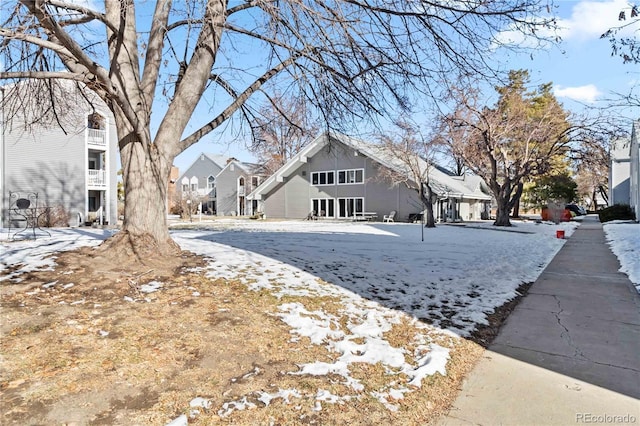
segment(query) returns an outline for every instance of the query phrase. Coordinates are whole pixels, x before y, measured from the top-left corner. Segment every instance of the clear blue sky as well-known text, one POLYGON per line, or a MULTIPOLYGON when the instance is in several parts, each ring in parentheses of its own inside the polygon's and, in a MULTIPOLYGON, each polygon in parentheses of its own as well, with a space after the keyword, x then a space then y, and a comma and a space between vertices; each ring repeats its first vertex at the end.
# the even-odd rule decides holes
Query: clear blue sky
MULTIPOLYGON (((623 64, 620 57, 612 57, 609 41, 599 38, 607 29, 620 24, 618 17, 619 11, 630 6, 627 0, 556 0, 560 29, 558 33, 562 40, 560 45, 538 50, 532 57, 529 53, 517 56, 512 53, 502 58, 505 69, 529 69, 532 83, 537 84, 552 82, 556 96, 567 109, 576 111, 608 105, 608 100, 616 97, 615 93, 628 94, 632 87, 636 87, 636 93, 640 85, 640 66, 631 64, 623 64)), ((244 146, 244 140, 233 136, 229 131, 229 137, 206 138, 189 149, 176 158, 175 164, 183 172, 197 157, 200 152, 216 153, 234 157, 244 161, 253 161, 254 159, 244 146)), ((618 109, 624 119, 640 118, 640 109, 629 106, 618 109)))

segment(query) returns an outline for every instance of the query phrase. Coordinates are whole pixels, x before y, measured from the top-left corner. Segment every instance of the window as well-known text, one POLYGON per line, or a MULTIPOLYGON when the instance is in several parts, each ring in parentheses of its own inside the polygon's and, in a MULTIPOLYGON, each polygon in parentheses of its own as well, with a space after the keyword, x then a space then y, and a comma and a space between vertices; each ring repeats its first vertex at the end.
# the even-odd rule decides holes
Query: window
POLYGON ((318 217, 335 217, 334 206, 334 199, 326 198, 328 199, 312 199, 312 209, 318 217))
POLYGON ((252 176, 251 179, 251 184, 253 188, 257 187, 259 184, 259 178, 256 176, 252 176))
POLYGON ((210 190, 214 188, 215 184, 215 179, 213 176, 209 176, 207 179, 207 189, 210 190))
POLYGON ((352 170, 342 170, 338 171, 338 184, 348 184, 363 183, 364 169, 354 169, 352 170))
POLYGON ((338 198, 338 218, 345 218, 352 217, 357 214, 360 214, 364 212, 364 198, 338 198))
POLYGON ((193 192, 197 192, 198 188, 197 184, 192 183, 191 186, 191 191, 193 192))
POLYGON ((335 171, 327 171, 325 172, 315 172, 311 173, 311 181, 312 185, 333 185, 335 182, 335 171))
POLYGON ((183 194, 188 192, 189 190, 189 185, 190 181, 186 176, 181 180, 181 184, 182 192, 183 194))

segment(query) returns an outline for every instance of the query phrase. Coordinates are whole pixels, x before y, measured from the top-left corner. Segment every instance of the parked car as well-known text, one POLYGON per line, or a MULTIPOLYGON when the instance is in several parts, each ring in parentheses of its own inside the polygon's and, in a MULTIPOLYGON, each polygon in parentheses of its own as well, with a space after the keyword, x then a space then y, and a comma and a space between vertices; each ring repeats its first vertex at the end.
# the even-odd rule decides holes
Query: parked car
POLYGON ((585 215, 587 214, 585 209, 581 206, 579 206, 575 204, 568 204, 564 207, 568 210, 572 212, 577 216, 585 215))

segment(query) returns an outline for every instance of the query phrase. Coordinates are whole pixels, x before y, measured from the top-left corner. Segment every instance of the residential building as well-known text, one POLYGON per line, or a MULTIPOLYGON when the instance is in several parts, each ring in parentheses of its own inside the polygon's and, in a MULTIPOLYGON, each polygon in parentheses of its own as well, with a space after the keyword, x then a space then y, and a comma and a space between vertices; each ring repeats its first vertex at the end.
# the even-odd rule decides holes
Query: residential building
POLYGON ((227 164, 216 177, 217 209, 216 212, 218 216, 238 215, 239 216, 252 215, 257 212, 257 208, 258 204, 257 200, 251 200, 247 199, 247 195, 260 185, 265 178, 264 168, 257 164, 242 162, 235 159, 230 159, 227 164))
POLYGON ((213 154, 201 153, 177 180, 179 195, 179 199, 187 199, 191 202, 198 203, 200 211, 204 214, 215 214, 217 210, 216 183, 216 177, 228 162, 229 158, 221 155, 213 154))
POLYGON ((630 196, 631 192, 630 181, 630 139, 620 139, 613 142, 610 148, 609 192, 609 205, 620 204, 630 204, 630 196))
MULTIPOLYGON (((104 102, 91 93, 81 94, 75 82, 63 80, 54 85, 53 91, 42 95, 57 100, 60 110, 55 111, 55 118, 34 123, 33 116, 38 107, 20 109, 18 113, 14 110, 10 120, 4 106, 1 112, 0 131, 2 146, 0 190, 2 197, 2 226, 7 228, 11 204, 10 193, 37 194, 39 206, 49 207, 66 216, 68 225, 79 225, 97 222, 112 225, 117 223, 117 136, 113 116, 104 102)), ((0 105, 5 105, 5 97, 13 96, 13 86, 4 86, 1 92, 3 99, 0 105)))
MULTIPOLYGON (((424 208, 416 190, 399 183, 393 184, 385 177, 384 168, 411 178, 405 165, 399 162, 386 148, 336 133, 326 133, 319 136, 252 192, 248 197, 266 217, 300 219, 308 216, 339 219, 364 218, 381 220, 386 215, 395 211, 395 220, 407 220, 423 213, 424 208)), ((486 191, 486 186, 478 177, 454 176, 416 157, 422 168, 428 169, 429 183, 437 197, 433 202, 434 212, 438 220, 475 220, 487 215, 492 198, 486 191)))

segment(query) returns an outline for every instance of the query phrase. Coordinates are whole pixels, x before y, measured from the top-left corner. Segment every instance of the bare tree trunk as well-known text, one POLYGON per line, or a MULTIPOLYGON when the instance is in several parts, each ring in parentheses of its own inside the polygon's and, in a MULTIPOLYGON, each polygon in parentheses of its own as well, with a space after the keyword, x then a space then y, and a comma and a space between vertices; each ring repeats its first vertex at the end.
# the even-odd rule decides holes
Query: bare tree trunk
POLYGON ((425 224, 425 228, 436 228, 434 213, 433 212, 433 205, 431 201, 433 197, 433 193, 432 189, 428 183, 423 185, 424 188, 420 194, 423 203, 426 209, 426 215, 427 213, 425 224), (426 189, 426 195, 424 190, 424 189, 426 189))
POLYGON ((511 188, 511 183, 506 181, 503 185, 499 185, 494 181, 491 186, 496 200, 497 206, 496 219, 493 224, 495 226, 511 226, 509 215, 512 205, 510 202, 511 188))
POLYGON ((509 215, 509 208, 508 204, 509 204, 507 199, 501 199, 496 203, 498 204, 497 208, 496 219, 492 225, 499 226, 511 226, 509 215))
POLYGON ((517 186, 516 193, 514 196, 514 200, 512 212, 511 218, 519 218, 519 210, 521 197, 523 192, 523 188, 524 186, 522 182, 520 182, 517 186))
MULTIPOLYGON (((608 206, 609 204, 609 199, 607 190, 601 185, 598 186, 598 191, 600 195, 606 203, 608 206)), ((595 196, 594 199, 594 210, 597 209, 597 204, 595 196)))
MULTIPOLYGON (((168 231, 166 201, 167 188, 172 160, 158 156, 153 159, 138 141, 121 141, 121 159, 123 167, 123 180, 126 197, 123 226, 120 232, 107 241, 103 245, 125 252, 141 261, 152 256, 176 256, 180 251, 179 247, 171 238, 168 231)), ((151 149, 152 154, 158 150, 151 149)))

